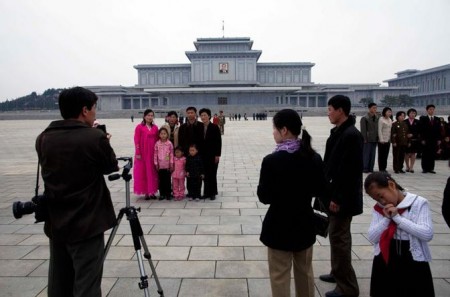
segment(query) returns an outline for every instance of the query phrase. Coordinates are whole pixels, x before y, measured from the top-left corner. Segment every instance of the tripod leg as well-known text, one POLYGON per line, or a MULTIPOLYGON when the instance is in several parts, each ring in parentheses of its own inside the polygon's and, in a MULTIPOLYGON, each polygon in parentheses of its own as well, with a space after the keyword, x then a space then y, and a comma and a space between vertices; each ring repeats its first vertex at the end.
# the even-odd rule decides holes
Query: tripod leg
MULTIPOLYGON (((136 210, 132 206, 127 214, 129 220, 132 233, 133 237, 133 241, 135 248, 136 252, 141 259, 140 266, 142 263, 142 257, 140 253, 141 241, 145 251, 144 256, 148 260, 157 286, 157 291, 161 297, 165 297, 157 275, 155 268, 151 259, 151 256, 144 238, 142 228, 138 219, 136 210)), ((142 268, 143 270, 143 265, 142 268)))
POLYGON ((117 218, 117 222, 115 226, 113 228, 104 249, 103 263, 104 263, 107 255, 112 244, 112 242, 119 227, 121 221, 126 210, 125 209, 121 209, 117 218))
POLYGON ((143 247, 145 252, 144 255, 145 258, 148 259, 149 264, 152 271, 153 276, 154 276, 157 287, 157 291, 160 296, 163 297, 164 297, 164 293, 159 281, 151 256, 150 252, 146 243, 145 239, 143 235, 141 235, 140 238, 143 247))

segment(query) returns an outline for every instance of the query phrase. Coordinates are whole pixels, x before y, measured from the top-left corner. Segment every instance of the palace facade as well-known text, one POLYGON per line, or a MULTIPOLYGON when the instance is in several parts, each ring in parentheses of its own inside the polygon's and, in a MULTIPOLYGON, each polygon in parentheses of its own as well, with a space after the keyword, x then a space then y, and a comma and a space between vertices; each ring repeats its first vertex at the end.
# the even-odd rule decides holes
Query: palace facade
MULTIPOLYGON (((373 98, 377 104, 387 95, 396 96, 407 94, 411 96, 420 94, 424 96, 429 93, 420 93, 424 87, 415 84, 416 80, 407 80, 403 82, 403 73, 396 79, 388 80, 389 86, 383 87, 376 83, 372 84, 314 84, 311 79, 311 70, 315 63, 307 62, 258 63, 262 51, 253 49, 253 42, 249 37, 223 38, 199 38, 194 42, 195 50, 185 52, 189 62, 185 64, 141 64, 134 66, 138 75, 138 82, 134 87, 114 86, 94 86, 88 87, 99 96, 98 109, 102 111, 141 110, 148 108, 163 111, 171 109, 182 110, 188 106, 206 107, 227 112, 261 112, 289 107, 310 110, 326 108, 328 98, 336 94, 343 94, 351 98, 353 105, 358 106, 361 98, 373 98)), ((449 103, 447 86, 449 69, 447 64, 447 78, 431 83, 437 89, 439 84, 439 91, 447 90, 447 96, 444 101, 438 96, 431 99, 420 97, 415 98, 418 106, 425 102, 449 103)), ((418 75, 410 71, 407 76, 418 75)), ((427 90, 432 90, 427 86, 427 90)))

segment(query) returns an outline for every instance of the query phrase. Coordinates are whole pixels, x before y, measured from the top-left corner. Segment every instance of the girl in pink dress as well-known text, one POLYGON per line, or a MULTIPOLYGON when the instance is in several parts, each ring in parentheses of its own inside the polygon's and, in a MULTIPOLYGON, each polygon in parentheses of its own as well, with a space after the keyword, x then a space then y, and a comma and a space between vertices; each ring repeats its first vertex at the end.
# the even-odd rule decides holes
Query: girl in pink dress
POLYGON ((185 195, 185 184, 186 170, 185 172, 186 159, 183 155, 183 150, 180 146, 175 149, 174 166, 174 170, 172 173, 172 186, 174 198, 177 201, 183 200, 185 195))
POLYGON ((158 174, 154 162, 154 152, 155 144, 158 139, 158 128, 154 122, 154 112, 150 109, 145 110, 142 122, 136 126, 134 135, 135 151, 135 160, 133 169, 134 187, 134 193, 138 195, 145 195, 145 200, 156 199, 155 193, 158 191, 158 174))

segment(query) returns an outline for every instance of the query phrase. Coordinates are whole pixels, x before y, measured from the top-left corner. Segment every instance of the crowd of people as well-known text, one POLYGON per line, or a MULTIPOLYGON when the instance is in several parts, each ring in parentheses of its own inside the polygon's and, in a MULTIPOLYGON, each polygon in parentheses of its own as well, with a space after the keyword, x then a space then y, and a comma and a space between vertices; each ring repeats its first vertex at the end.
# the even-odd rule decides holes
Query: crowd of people
POLYGON ((221 136, 224 132, 225 118, 221 110, 218 117, 216 113, 212 119, 210 109, 204 108, 199 110, 200 122, 198 119, 196 107, 187 107, 186 112, 186 122, 181 124, 178 121, 178 114, 174 111, 170 111, 166 118, 166 123, 159 129, 154 122, 154 112, 150 109, 145 110, 142 122, 136 126, 134 136, 135 152, 134 173, 134 193, 138 195, 144 195, 146 200, 154 199, 165 200, 182 200, 186 198, 197 201, 204 199, 215 200, 218 193, 217 186, 217 172, 221 154, 222 143, 221 136), (203 182, 203 195, 200 194, 203 182), (155 196, 159 190, 159 199, 155 196), (187 196, 184 195, 187 187, 187 196))
POLYGON ((400 110, 395 113, 395 120, 393 120, 393 113, 391 107, 384 107, 380 116, 377 112, 377 105, 371 102, 368 106, 368 113, 360 119, 360 130, 364 139, 364 148, 363 152, 364 164, 364 173, 370 173, 374 171, 376 151, 378 148, 378 170, 384 172, 388 171, 387 162, 391 145, 393 158, 392 169, 395 174, 404 173, 415 173, 415 162, 417 157, 421 157, 421 165, 422 173, 430 173, 435 174, 435 159, 445 160, 450 158, 450 123, 445 121, 444 118, 435 116, 435 106, 431 104, 426 106, 426 114, 421 116, 417 120, 417 109, 411 108, 406 111, 400 110))
MULTIPOLYGON (((312 266, 313 246, 316 240, 314 213, 317 204, 312 202, 314 198, 324 205, 329 219, 329 233, 331 261, 330 273, 318 276, 320 280, 335 284, 335 289, 325 293, 325 297, 359 296, 360 292, 356 274, 352 264, 352 245, 351 224, 353 217, 363 213, 363 189, 376 202, 372 212, 372 219, 367 236, 374 245, 374 253, 369 296, 435 296, 430 264, 431 255, 428 243, 433 237, 431 214, 427 199, 405 191, 386 170, 390 141, 393 145, 395 172, 400 172, 406 154, 411 154, 412 130, 405 121, 405 112, 397 111, 395 123, 391 121, 392 109, 384 108, 381 119, 377 116, 376 105, 369 105, 369 114, 361 119, 361 132, 355 127, 356 117, 350 114, 351 106, 350 99, 342 95, 336 95, 328 100, 328 117, 333 127, 327 140, 323 161, 311 146, 311 135, 303 129, 301 119, 296 111, 289 109, 279 111, 273 118, 273 135, 276 145, 274 152, 266 156, 262 162, 257 193, 259 201, 270 206, 263 221, 260 241, 268 247, 268 262, 272 296, 290 296, 291 269, 293 270, 296 296, 314 296, 314 275, 312 266), (381 157, 380 171, 372 173, 377 143, 381 157), (371 172, 366 178, 363 185, 363 172, 371 172)), ((408 111, 412 124, 418 127, 417 145, 440 144, 434 139, 429 138, 422 133, 429 133, 424 125, 434 126, 434 123, 426 123, 425 119, 415 122, 416 111, 408 111)), ((450 177, 444 195, 447 206, 450 202, 450 177)), ((432 172, 433 168, 426 160, 424 172, 432 172)), ((449 222, 449 211, 443 205, 443 214, 449 222)), ((428 115, 433 115, 434 106, 427 106, 428 115)), ((422 158, 427 158, 425 147, 422 151, 422 158)), ((409 171, 413 168, 410 162, 409 171)))
MULTIPOLYGON (((421 150, 423 173, 434 173, 434 161, 443 137, 441 121, 434 118, 434 105, 427 106, 427 115, 415 120, 417 113, 414 109, 396 112, 396 122, 391 121, 392 109, 384 108, 381 119, 376 112, 376 105, 369 106, 369 112, 361 121, 361 132, 355 127, 356 119, 350 113, 351 107, 350 98, 338 94, 328 100, 328 118, 334 126, 327 141, 323 160, 311 145, 312 136, 304 129, 300 116, 292 109, 281 110, 273 118, 273 136, 276 146, 274 151, 263 159, 257 193, 259 200, 269 206, 263 222, 260 240, 268 249, 268 262, 272 296, 290 296, 290 275, 293 268, 296 296, 314 296, 313 247, 316 240, 313 198, 320 200, 328 215, 331 264, 329 273, 318 277, 321 281, 335 283, 335 288, 325 294, 326 297, 359 296, 359 287, 355 271, 352 266, 352 246, 351 225, 353 217, 363 213, 363 189, 375 201, 367 237, 375 245, 370 288, 370 296, 435 296, 430 267, 431 255, 428 243, 433 238, 433 228, 429 204, 426 198, 405 191, 386 170, 386 159, 381 160, 379 172, 372 172, 376 147, 384 159, 389 152, 388 142, 392 143, 394 154, 394 172, 400 173, 405 160, 408 172, 413 172, 415 154, 421 150), (363 171, 370 172, 363 183, 363 171)), ((117 224, 111 196, 103 175, 119 170, 115 153, 110 144, 111 136, 100 129, 94 129, 98 96, 87 89, 76 87, 61 92, 58 99, 62 120, 53 121, 36 139, 36 149, 44 183, 47 215, 44 230, 49 239, 50 253, 48 283, 48 296, 101 296, 104 248, 104 232, 117 224)), ((142 120, 135 128, 134 192, 148 199, 155 199, 158 190, 160 200, 167 199, 184 200, 186 179, 189 200, 215 199, 217 194, 217 170, 221 155, 221 128, 211 120, 211 111, 205 107, 199 110, 200 122, 195 107, 187 107, 186 112, 187 121, 180 125, 176 111, 168 112, 166 124, 159 128, 154 121, 154 111, 146 109, 142 120), (202 182, 204 191, 201 197, 202 182)), ((450 227, 450 177, 444 192, 443 215, 450 227)))

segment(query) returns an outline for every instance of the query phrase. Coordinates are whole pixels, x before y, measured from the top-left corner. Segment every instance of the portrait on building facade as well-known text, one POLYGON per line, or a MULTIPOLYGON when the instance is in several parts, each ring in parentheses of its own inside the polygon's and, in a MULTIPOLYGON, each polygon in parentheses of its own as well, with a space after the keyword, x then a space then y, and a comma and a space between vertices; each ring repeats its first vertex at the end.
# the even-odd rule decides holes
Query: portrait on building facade
POLYGON ((219 73, 228 73, 228 63, 219 63, 219 73))

